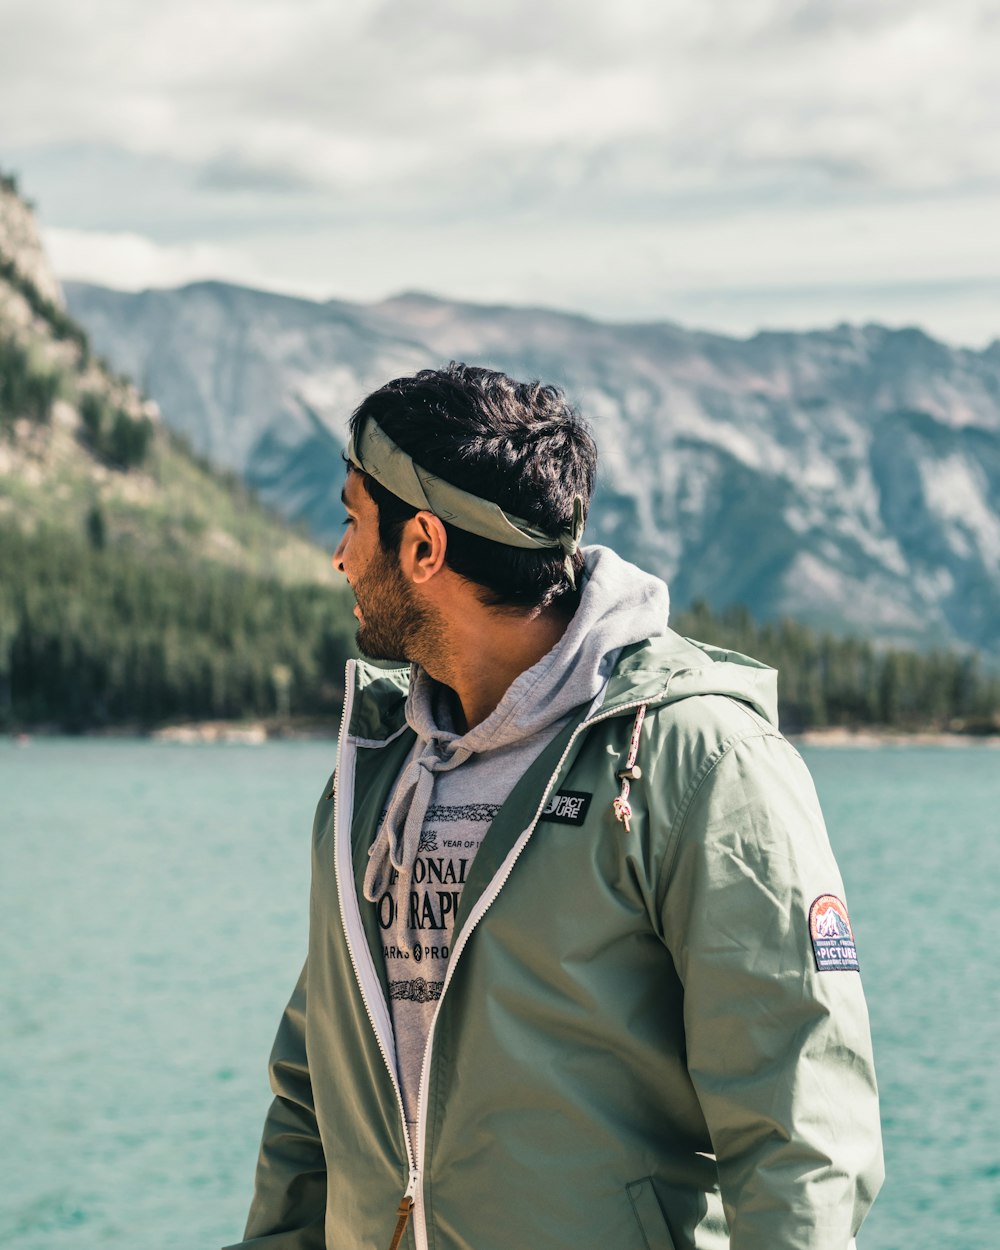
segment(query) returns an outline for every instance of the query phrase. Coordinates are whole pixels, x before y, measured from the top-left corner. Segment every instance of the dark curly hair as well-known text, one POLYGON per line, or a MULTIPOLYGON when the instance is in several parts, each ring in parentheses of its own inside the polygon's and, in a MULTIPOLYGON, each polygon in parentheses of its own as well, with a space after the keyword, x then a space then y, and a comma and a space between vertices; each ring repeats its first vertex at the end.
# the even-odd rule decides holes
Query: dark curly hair
MULTIPOLYGON (((538 382, 518 382, 501 372, 453 361, 446 367, 392 380, 368 396, 350 418, 350 430, 356 436, 364 420, 370 418, 420 466, 554 535, 570 523, 575 495, 581 495, 586 513, 594 487, 597 458, 596 445, 586 424, 558 388, 538 382)), ((483 601, 495 606, 538 608, 576 597, 566 575, 562 549, 519 549, 471 534, 446 522, 448 567, 483 589, 483 601)), ((418 511, 362 472, 365 489, 378 507, 380 544, 388 552, 398 551, 402 527, 418 511)), ((578 552, 573 565, 578 585, 584 562, 578 552)))

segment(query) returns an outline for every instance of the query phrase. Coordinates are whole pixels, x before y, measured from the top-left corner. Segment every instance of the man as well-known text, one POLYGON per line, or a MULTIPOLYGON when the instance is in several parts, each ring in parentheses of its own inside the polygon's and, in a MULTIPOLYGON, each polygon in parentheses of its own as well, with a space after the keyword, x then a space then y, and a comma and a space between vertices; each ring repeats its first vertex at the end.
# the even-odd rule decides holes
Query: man
POLYGON ((842 886, 806 767, 776 729, 776 673, 748 658, 682 639, 667 628, 667 587, 603 548, 578 549, 597 464, 593 441, 558 390, 455 364, 391 382, 365 400, 351 419, 345 534, 332 560, 355 591, 359 649, 371 657, 409 662, 403 671, 350 663, 336 767, 316 810, 309 958, 278 1032, 271 1064, 273 1091, 243 1250, 722 1250, 847 1250, 882 1181, 879 1124, 867 1018, 842 886))

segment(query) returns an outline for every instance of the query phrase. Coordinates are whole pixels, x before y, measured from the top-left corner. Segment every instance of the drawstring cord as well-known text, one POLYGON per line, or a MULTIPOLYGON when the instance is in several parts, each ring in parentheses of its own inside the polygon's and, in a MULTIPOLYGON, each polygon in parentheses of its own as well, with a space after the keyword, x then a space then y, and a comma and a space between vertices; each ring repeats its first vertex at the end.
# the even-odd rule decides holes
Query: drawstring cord
POLYGON ((636 763, 640 736, 647 705, 641 703, 635 716, 625 768, 616 774, 621 783, 621 793, 613 801, 613 809, 618 820, 624 824, 626 833, 630 831, 630 820, 633 812, 629 800, 631 781, 640 779, 643 771, 636 763))

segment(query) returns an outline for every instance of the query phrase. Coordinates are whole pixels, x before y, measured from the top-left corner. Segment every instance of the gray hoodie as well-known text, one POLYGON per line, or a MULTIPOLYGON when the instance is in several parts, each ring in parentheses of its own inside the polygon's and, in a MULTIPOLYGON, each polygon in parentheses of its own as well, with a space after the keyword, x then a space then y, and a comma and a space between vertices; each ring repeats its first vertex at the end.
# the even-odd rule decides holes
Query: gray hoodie
POLYGON ((579 606, 560 641, 533 666, 518 676, 489 717, 463 734, 455 732, 448 710, 447 692, 415 665, 405 715, 418 740, 401 773, 370 853, 364 895, 377 906, 389 985, 401 1089, 408 1120, 415 1121, 419 1077, 426 1040, 447 967, 455 916, 471 863, 492 820, 522 774, 577 708, 599 703, 621 648, 666 632, 670 599, 664 583, 626 562, 609 549, 594 546, 584 550, 585 570, 579 606))

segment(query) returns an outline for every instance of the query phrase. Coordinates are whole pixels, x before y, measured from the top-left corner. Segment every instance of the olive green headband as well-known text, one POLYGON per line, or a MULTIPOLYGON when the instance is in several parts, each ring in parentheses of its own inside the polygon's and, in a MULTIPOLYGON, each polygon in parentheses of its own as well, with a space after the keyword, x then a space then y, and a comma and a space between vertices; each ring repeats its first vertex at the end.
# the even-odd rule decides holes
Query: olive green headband
POLYGON ((352 435, 348 445, 347 457, 356 468, 370 475, 394 495, 420 510, 426 510, 460 529, 499 543, 520 548, 562 548, 565 554, 565 567, 571 586, 575 586, 572 557, 577 551, 584 526, 583 501, 580 495, 574 497, 572 519, 565 529, 554 536, 503 510, 497 504, 466 492, 419 466, 383 432, 373 419, 363 420, 356 440, 352 435))

